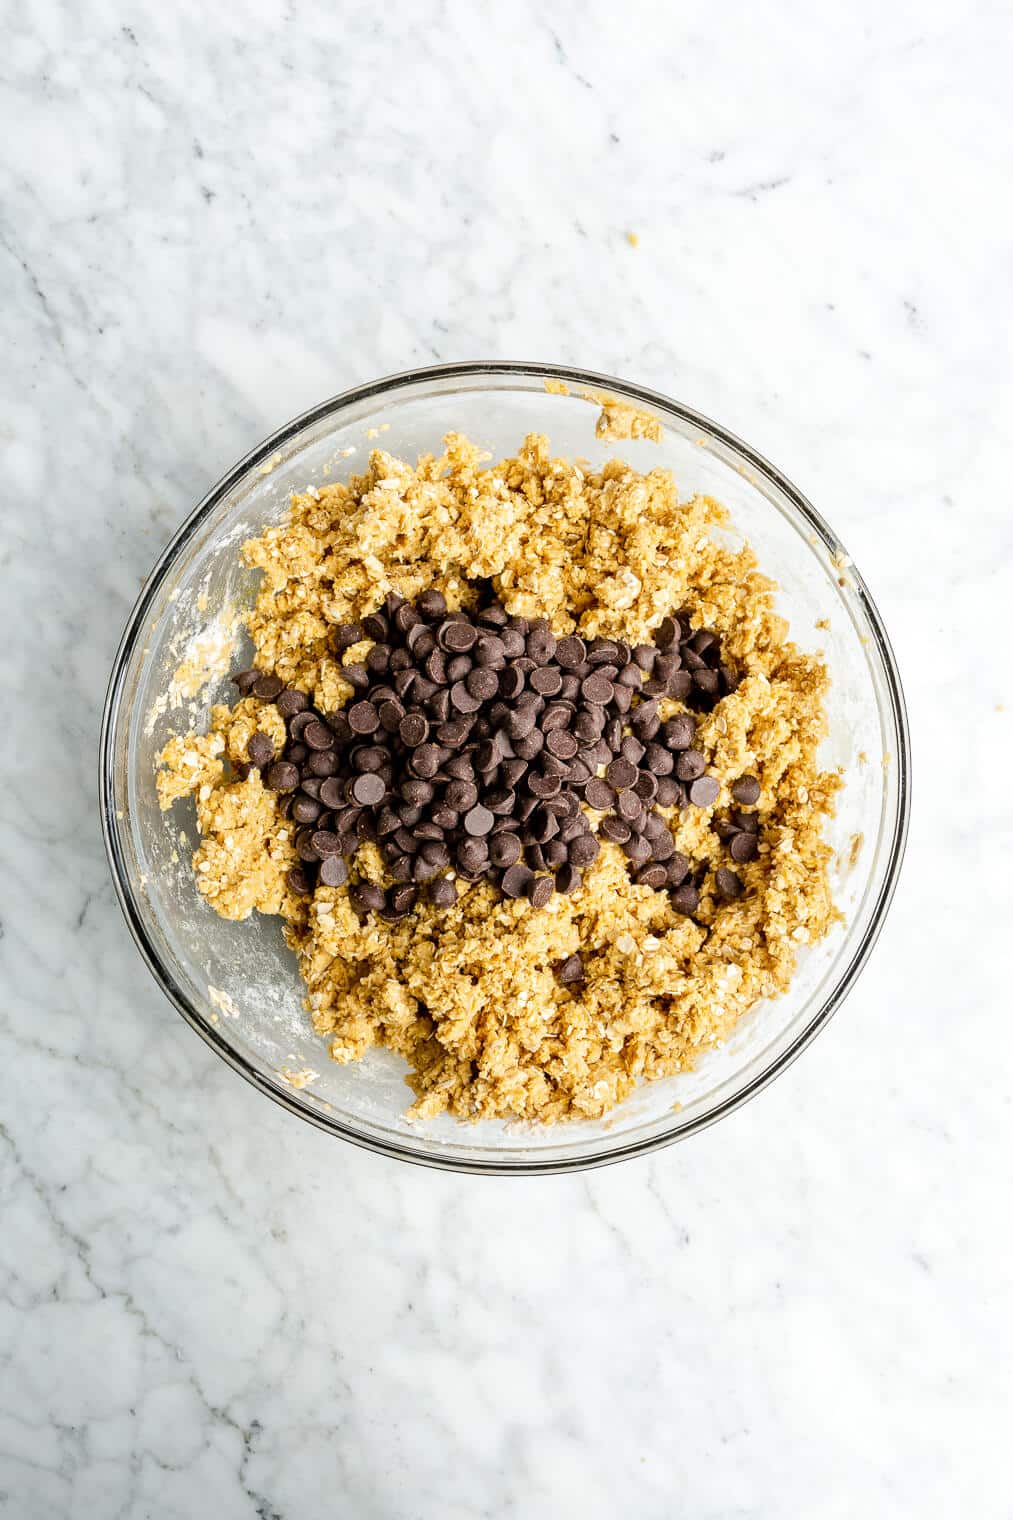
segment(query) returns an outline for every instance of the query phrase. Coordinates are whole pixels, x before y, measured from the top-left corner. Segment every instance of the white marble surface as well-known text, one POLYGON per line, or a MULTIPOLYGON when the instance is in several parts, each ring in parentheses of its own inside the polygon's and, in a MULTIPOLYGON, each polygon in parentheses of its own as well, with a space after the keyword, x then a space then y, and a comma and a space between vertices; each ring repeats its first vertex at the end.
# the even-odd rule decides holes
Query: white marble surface
POLYGON ((0 836, 3 863, 0 1397, 0 1515, 288 1520, 569 1516, 771 1520, 1011 1514, 1008 1441, 1011 1380, 1010 700, 1011 145, 1008 102, 1013 42, 1007 8, 986 3, 682 6, 408 0, 388 5, 39 3, 5 8, 0 119, 0 273, 5 691, 23 682, 24 704, 7 706, 0 836), (881 944, 845 1010, 790 1072, 746 1109, 684 1146, 614 1170, 556 1180, 481 1181, 408 1169, 330 1141, 270 1106, 204 1049, 149 982, 114 904, 95 817, 95 747, 105 678, 126 613, 158 548, 208 484, 273 426, 328 393, 419 362, 487 356, 554 358, 652 383, 724 421, 792 474, 836 526, 871 584, 896 643, 911 706, 918 779, 909 862, 881 944))

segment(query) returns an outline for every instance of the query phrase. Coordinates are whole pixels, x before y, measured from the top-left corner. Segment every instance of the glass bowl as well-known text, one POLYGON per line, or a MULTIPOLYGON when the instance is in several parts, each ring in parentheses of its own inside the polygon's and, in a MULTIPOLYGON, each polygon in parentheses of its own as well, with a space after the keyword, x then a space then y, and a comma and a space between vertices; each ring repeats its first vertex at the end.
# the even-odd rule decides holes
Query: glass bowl
POLYGON ((325 402, 283 427, 233 468, 192 512, 158 560, 130 617, 112 671, 101 736, 100 780, 102 821, 115 887, 132 935, 157 982, 184 1018, 225 1061, 274 1101, 331 1134, 403 1160, 479 1173, 550 1173, 615 1162, 689 1136, 741 1104, 784 1069, 827 1022, 854 984, 884 921, 902 860, 909 799, 908 735, 900 681, 887 637, 868 591, 835 534, 784 475, 723 429, 673 400, 618 380, 553 365, 467 362, 388 377, 325 402), (780 604, 798 644, 823 648, 833 677, 829 736, 819 759, 845 768, 847 782, 827 835, 836 852, 835 893, 847 921, 821 942, 804 950, 789 993, 752 1009, 722 1046, 705 1055, 694 1072, 643 1085, 606 1119, 543 1127, 496 1122, 407 1121, 403 1062, 382 1049, 349 1066, 333 1063, 302 1007, 302 986, 277 919, 221 920, 195 890, 189 859, 197 839, 192 806, 159 812, 154 786, 156 756, 170 736, 201 722, 212 703, 233 697, 227 671, 249 664, 249 645, 230 647, 229 614, 250 604, 259 577, 238 560, 240 543, 283 515, 290 493, 361 467, 373 440, 407 460, 439 448, 443 434, 461 430, 499 457, 513 453, 527 431, 547 432, 554 453, 600 461, 616 451, 639 468, 670 467, 683 494, 703 491, 719 497, 780 587, 780 604), (603 445, 593 434, 598 410, 579 394, 586 387, 650 409, 663 422, 663 441, 603 445), (173 673, 188 657, 214 673, 203 691, 167 694, 173 673), (565 382, 571 394, 546 393, 545 381, 565 382))

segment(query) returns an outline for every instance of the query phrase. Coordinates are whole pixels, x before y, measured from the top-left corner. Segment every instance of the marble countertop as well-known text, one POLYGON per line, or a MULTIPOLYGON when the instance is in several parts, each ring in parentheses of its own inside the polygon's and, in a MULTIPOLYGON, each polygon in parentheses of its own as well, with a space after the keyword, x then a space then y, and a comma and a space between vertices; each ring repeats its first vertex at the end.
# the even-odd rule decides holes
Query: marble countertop
POLYGON ((0 94, 0 263, 5 357, 0 382, 6 679, 2 848, 0 1228, 0 1515, 278 1520, 583 1516, 847 1520, 854 1515, 1009 1517, 1011 1077, 1009 612, 1013 590, 1008 454, 1011 420, 1009 18, 989 3, 674 6, 409 0, 387 6, 278 4, 136 6, 55 0, 8 17, 0 94), (909 860, 882 940, 849 1003, 800 1061, 753 1103, 689 1143, 611 1170, 556 1179, 495 1181, 426 1173, 333 1142, 263 1101, 204 1048, 151 984, 115 907, 95 815, 95 757, 102 693, 121 627, 156 552, 209 484, 279 422, 346 386, 418 364, 475 357, 555 359, 652 384, 721 420, 792 475, 842 534, 891 629, 910 702, 917 777, 909 860))

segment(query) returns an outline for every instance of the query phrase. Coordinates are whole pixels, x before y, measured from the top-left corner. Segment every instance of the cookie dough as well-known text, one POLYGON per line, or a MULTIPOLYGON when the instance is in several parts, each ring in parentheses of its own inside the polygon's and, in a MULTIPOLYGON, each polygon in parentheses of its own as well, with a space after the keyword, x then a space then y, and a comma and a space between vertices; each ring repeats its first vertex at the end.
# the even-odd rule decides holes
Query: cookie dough
MULTIPOLYGON (((241 551, 264 581, 248 620, 259 668, 308 693, 325 713, 344 705, 353 694, 341 667, 368 654, 368 640, 337 656, 330 640, 335 626, 367 615, 391 590, 413 602, 428 587, 442 591, 451 609, 474 606, 477 582, 487 582, 510 614, 549 618, 555 632, 646 641, 669 612, 689 609, 694 626, 714 630, 744 678, 712 711, 697 716, 696 743, 721 786, 714 805, 667 813, 678 850, 726 869, 728 854, 714 827, 735 805, 730 786, 745 775, 759 782, 760 845, 757 857, 736 867, 746 891, 734 900, 718 899, 706 885, 694 918, 677 913, 667 893, 633 883, 619 847, 606 841, 573 895, 555 894, 545 908, 505 898, 488 882, 466 885, 450 909, 423 903, 398 924, 355 914, 345 885, 299 897, 287 883, 297 859, 291 824, 254 767, 244 779, 250 737, 258 730, 281 742, 285 724, 271 704, 248 699, 212 709, 209 733, 173 738, 163 751, 157 784, 163 808, 192 794, 202 839, 193 861, 198 888, 215 912, 236 920, 254 911, 282 915, 306 985, 308 1014, 338 1062, 357 1060, 373 1045, 385 1045, 407 1059, 416 1117, 560 1119, 600 1117, 640 1081, 686 1070, 753 1005, 788 988, 800 947, 824 935, 837 916, 828 885, 829 848, 819 832, 842 779, 817 767, 816 752, 826 729, 827 672, 821 660, 793 645, 752 551, 724 541, 725 509, 705 495, 681 501, 669 471, 638 472, 617 459, 595 471, 552 456, 544 436, 529 435, 515 457, 494 464, 461 435, 449 435, 442 455, 408 464, 377 448, 364 474, 293 497, 288 516, 241 551), (553 969, 578 952, 585 980, 562 985, 553 969)), ((354 861, 358 877, 389 883, 377 846, 365 843, 354 861)), ((677 715, 680 704, 665 698, 660 715, 677 715)))

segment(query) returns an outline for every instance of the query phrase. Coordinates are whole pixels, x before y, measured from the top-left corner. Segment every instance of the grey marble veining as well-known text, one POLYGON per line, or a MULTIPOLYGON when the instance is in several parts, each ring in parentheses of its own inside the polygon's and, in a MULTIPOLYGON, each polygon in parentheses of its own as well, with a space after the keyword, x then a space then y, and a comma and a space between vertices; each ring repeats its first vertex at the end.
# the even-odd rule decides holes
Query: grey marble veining
POLYGON ((435 3, 128 6, 112 0, 7 7, 0 78, 0 423, 6 728, 0 814, 2 1128, 0 1132, 0 1515, 289 1519, 581 1517, 1009 1517, 1011 1070, 1008 957, 1011 734, 1008 669, 1013 540, 1007 457, 1011 419, 1009 17, 990 4, 712 6, 435 3), (198 1042, 149 981, 115 908, 95 818, 94 758, 103 686, 128 608, 160 546, 210 482, 279 422, 348 385, 420 363, 474 357, 553 358, 651 383, 721 420, 786 469, 835 525, 873 588, 897 648, 911 708, 918 781, 908 866, 879 948, 847 1006, 801 1061, 750 1106, 689 1144, 607 1172, 556 1180, 478 1181, 403 1168, 312 1133, 249 1090, 198 1042))

